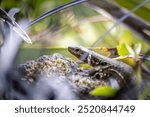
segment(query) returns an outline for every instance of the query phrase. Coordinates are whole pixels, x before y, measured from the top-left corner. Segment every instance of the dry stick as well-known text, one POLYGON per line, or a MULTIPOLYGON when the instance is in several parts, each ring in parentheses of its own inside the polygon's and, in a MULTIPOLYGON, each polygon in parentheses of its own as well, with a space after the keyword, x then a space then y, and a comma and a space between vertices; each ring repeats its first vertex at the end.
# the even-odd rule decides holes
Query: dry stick
MULTIPOLYGON (((41 15, 29 23, 24 29, 26 30, 27 29, 34 24, 43 19, 49 16, 58 12, 60 12, 60 11, 65 9, 76 5, 87 1, 89 0, 76 0, 78 1, 74 1, 69 3, 55 8, 41 15)), ((6 13, 0 8, 0 19, 1 17, 7 15, 7 13, 6 13), (4 13, 6 14, 5 15, 2 14, 4 13)), ((14 25, 12 21, 12 19, 8 19, 9 17, 9 16, 5 17, 4 17, 6 20, 6 17, 9 22, 10 24, 11 22, 13 26, 14 25)), ((30 40, 28 40, 30 41, 26 40, 27 42, 32 43, 30 40)), ((22 34, 21 37, 24 37, 22 34)), ((17 26, 19 26, 18 24, 17 26)), ((17 31, 16 29, 15 31, 17 31)), ((21 31, 23 31, 22 29, 21 31)))
POLYGON ((146 0, 131 10, 130 12, 126 13, 119 7, 117 5, 113 5, 106 1, 102 0, 101 1, 95 0, 90 0, 89 3, 95 6, 99 7, 103 9, 113 16, 114 17, 118 19, 119 20, 115 22, 113 26, 98 39, 91 47, 94 47, 108 35, 114 28, 123 22, 127 25, 132 29, 141 35, 146 41, 150 42, 150 35, 147 34, 143 31, 146 30, 150 30, 150 26, 141 20, 135 17, 133 17, 131 16, 133 12, 134 12, 143 6, 147 3, 150 2, 150 0, 146 0))
POLYGON ((21 37, 28 43, 32 44, 32 42, 28 35, 26 33, 19 25, 17 22, 15 22, 14 18, 13 18, 5 11, 1 8, 0 9, 0 20, 2 20, 6 23, 10 25, 10 28, 12 25, 12 29, 21 37))
MULTIPOLYGON (((150 30, 150 26, 143 21, 135 17, 132 17, 131 14, 135 11, 141 7, 145 4, 149 2, 149 0, 147 0, 142 3, 133 9, 128 13, 126 13, 119 7, 117 5, 111 4, 105 0, 106 1, 102 0, 101 1, 95 0, 78 0, 71 2, 61 6, 55 8, 43 14, 35 19, 29 23, 29 25, 25 28, 28 28, 39 21, 53 14, 65 9, 81 3, 89 1, 88 2, 91 4, 101 8, 108 12, 110 14, 117 19, 119 19, 110 30, 107 30, 109 31, 98 39, 99 41, 95 42, 97 43, 103 39, 111 30, 118 25, 122 22, 123 22, 136 32, 142 36, 146 40, 149 42, 150 42, 150 36, 147 32, 146 34, 147 29, 148 31, 150 30), (138 25, 137 23, 138 21, 138 25)), ((94 43, 93 46, 95 45, 94 43)))
POLYGON ((29 23, 29 25, 25 28, 28 28, 39 21, 49 16, 58 12, 60 12, 60 11, 65 9, 76 5, 84 2, 87 2, 89 0, 77 0, 72 2, 71 2, 61 6, 55 8, 41 15, 29 23))
MULTIPOLYGON (((69 3, 55 8, 41 15, 29 23, 24 29, 26 30, 27 29, 34 24, 43 19, 47 17, 60 11, 65 9, 76 5, 87 1, 89 0, 76 0, 78 1, 74 1, 69 3)), ((11 21, 13 21, 10 17, 9 19, 9 15, 7 15, 7 13, 0 8, 0 19, 1 17, 4 19, 6 19, 10 22, 8 23, 11 23, 11 25, 15 25, 19 28, 21 32, 24 32, 22 33, 26 35, 22 35, 18 32, 17 28, 14 28, 14 29, 26 42, 31 43, 32 43, 30 39, 26 34, 15 21, 13 22, 11 21), (4 16, 8 16, 7 17, 3 17, 5 18, 2 17, 4 16)))

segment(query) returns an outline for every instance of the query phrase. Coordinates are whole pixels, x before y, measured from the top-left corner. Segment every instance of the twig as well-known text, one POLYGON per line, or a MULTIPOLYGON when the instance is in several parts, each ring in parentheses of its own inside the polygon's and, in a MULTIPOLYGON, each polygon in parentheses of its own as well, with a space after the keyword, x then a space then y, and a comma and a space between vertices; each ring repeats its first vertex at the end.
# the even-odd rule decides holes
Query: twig
POLYGON ((92 45, 94 46, 104 38, 112 29, 118 25, 123 22, 125 24, 142 37, 143 37, 143 39, 150 43, 150 36, 149 34, 145 32, 145 30, 150 31, 150 24, 145 22, 137 17, 133 16, 131 16, 131 14, 141 7, 145 5, 146 3, 150 2, 150 0, 146 0, 134 8, 129 12, 125 12, 123 9, 116 5, 111 2, 111 3, 106 0, 90 0, 89 3, 89 4, 102 9, 106 11, 109 14, 118 20, 106 33, 99 38, 97 42, 92 45))

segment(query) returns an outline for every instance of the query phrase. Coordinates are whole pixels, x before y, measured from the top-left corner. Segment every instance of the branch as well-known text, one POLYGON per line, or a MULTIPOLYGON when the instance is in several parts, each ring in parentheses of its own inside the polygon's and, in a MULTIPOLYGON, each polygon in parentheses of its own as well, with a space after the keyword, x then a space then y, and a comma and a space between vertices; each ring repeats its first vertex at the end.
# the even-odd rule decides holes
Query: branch
MULTIPOLYGON (((150 35, 148 33, 150 30, 150 24, 142 20, 135 16, 131 16, 127 17, 124 21, 123 19, 123 23, 127 26, 134 32, 141 36, 144 40, 150 43, 150 35)), ((93 6, 96 7, 103 9, 105 11, 113 17, 118 20, 119 19, 128 14, 127 13, 127 12, 117 5, 112 3, 113 2, 110 2, 106 0, 89 0, 89 2, 88 3, 93 6)))

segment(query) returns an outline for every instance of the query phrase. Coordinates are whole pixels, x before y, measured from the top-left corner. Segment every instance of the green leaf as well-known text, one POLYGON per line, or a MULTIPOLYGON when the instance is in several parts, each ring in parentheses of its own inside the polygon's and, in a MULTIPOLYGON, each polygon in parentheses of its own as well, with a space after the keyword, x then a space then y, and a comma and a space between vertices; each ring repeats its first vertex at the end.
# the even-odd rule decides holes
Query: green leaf
POLYGON ((142 46, 140 42, 135 48, 135 51, 136 55, 139 55, 141 51, 142 46))
POLYGON ((110 86, 98 86, 98 87, 91 91, 90 94, 94 96, 101 96, 112 97, 116 94, 117 90, 118 89, 113 88, 110 86))
POLYGON ((125 56, 129 54, 128 48, 127 50, 125 43, 124 45, 124 43, 121 43, 121 45, 120 43, 118 47, 117 45, 117 50, 119 55, 121 56, 125 56))
POLYGON ((125 44, 126 48, 131 56, 135 57, 135 52, 132 48, 132 47, 127 44, 125 44))
POLYGON ((133 48, 127 44, 126 43, 122 43, 118 45, 117 50, 119 55, 125 57, 123 56, 132 55, 130 56, 135 57, 139 55, 141 51, 142 46, 141 43, 139 43, 135 46, 133 47, 135 48, 133 48))

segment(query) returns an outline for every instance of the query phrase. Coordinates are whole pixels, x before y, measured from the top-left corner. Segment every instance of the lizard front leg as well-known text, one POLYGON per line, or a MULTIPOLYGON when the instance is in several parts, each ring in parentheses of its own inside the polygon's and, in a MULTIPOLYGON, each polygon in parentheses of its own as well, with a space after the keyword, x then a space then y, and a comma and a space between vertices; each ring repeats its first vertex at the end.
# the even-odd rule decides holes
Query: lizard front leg
POLYGON ((92 79, 107 80, 108 80, 109 84, 112 85, 111 81, 112 79, 117 81, 120 87, 122 87, 127 84, 126 83, 124 76, 118 71, 112 68, 110 67, 112 66, 106 66, 100 67, 102 66, 98 66, 96 67, 95 67, 91 70, 89 71, 89 75, 92 79))

